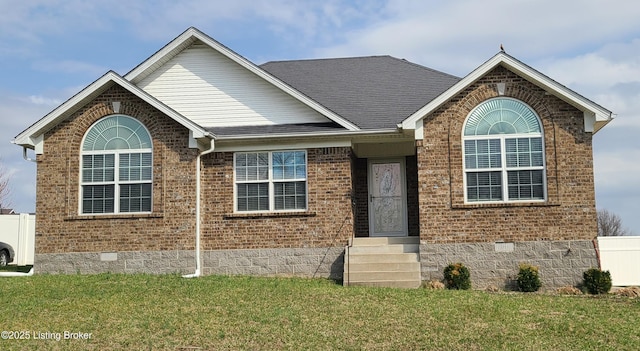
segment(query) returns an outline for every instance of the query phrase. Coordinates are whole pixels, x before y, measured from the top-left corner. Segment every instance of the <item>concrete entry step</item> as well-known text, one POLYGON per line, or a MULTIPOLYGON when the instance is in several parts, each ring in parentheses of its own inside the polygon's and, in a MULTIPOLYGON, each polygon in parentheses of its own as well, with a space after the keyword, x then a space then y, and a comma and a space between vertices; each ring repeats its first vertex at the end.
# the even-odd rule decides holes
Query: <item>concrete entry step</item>
POLYGON ((352 258, 349 267, 349 272, 344 273, 367 272, 377 272, 375 271, 384 272, 403 272, 407 271, 410 272, 419 271, 420 263, 415 261, 399 262, 394 262, 390 261, 386 262, 363 262, 355 263, 352 258))
POLYGON ((374 254, 397 253, 419 253, 419 244, 394 244, 392 245, 384 245, 352 246, 349 251, 354 254, 362 253, 369 254, 374 254))
POLYGON ((384 245, 407 244, 419 244, 419 237, 411 237, 408 236, 404 237, 360 237, 352 238, 352 246, 375 246, 384 245))
POLYGON ((419 287, 421 283, 421 275, 419 257, 419 237, 376 237, 374 238, 353 238, 349 246, 345 247, 345 258, 343 280, 345 285, 415 288, 419 287))
POLYGON ((349 252, 350 264, 363 263, 380 263, 381 261, 386 262, 400 263, 413 262, 419 262, 419 253, 389 253, 381 254, 361 253, 357 253, 349 252), (381 256, 385 256, 382 259, 381 256))
POLYGON ((357 282, 353 282, 348 285, 352 286, 358 286, 381 287, 404 288, 419 288, 421 283, 422 282, 411 279, 413 280, 399 280, 379 281, 357 282))

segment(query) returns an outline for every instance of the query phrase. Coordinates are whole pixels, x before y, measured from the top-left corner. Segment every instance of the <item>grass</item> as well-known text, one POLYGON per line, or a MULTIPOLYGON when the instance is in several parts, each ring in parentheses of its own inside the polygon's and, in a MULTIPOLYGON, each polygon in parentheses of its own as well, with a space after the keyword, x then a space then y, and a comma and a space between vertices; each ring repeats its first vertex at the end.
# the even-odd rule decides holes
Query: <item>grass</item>
POLYGON ((640 300, 615 296, 601 297, 514 293, 489 293, 480 291, 416 290, 344 287, 327 280, 311 279, 210 276, 188 280, 177 275, 131 275, 101 274, 97 275, 43 275, 1 279, 0 330, 30 332, 30 340, 0 340, 0 350, 77 350, 278 350, 600 350, 604 349, 633 350, 640 348, 640 300), (90 340, 33 340, 36 333, 61 333, 65 331, 91 333, 90 340))

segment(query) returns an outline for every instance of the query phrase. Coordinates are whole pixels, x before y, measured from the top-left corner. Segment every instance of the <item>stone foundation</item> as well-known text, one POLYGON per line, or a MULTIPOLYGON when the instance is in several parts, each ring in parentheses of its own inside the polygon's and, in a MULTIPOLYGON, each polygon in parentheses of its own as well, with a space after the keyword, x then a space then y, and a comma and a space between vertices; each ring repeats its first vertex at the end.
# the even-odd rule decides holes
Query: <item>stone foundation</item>
MULTIPOLYGON (((329 248, 306 248, 227 250, 202 251, 202 275, 216 274, 227 275, 250 275, 320 277, 341 280, 343 273, 344 247, 333 247, 329 248)), ((139 273, 162 274, 172 273, 189 274, 195 272, 195 252, 191 250, 174 250, 170 251, 132 252, 79 253, 35 254, 35 273, 89 274, 104 273, 139 273)))
POLYGON ((516 279, 520 262, 538 266, 542 285, 541 291, 564 286, 576 286, 582 282, 582 273, 589 268, 598 267, 596 253, 592 242, 587 240, 577 240, 573 241, 543 241, 504 243, 472 243, 450 244, 433 244, 422 241, 420 245, 420 257, 423 280, 443 280, 443 270, 450 263, 462 262, 470 269, 472 288, 477 289, 482 289, 493 286, 506 290, 513 290, 517 289, 516 279))
MULTIPOLYGON (((503 243, 430 244, 422 241, 420 245, 421 275, 423 280, 442 280, 444 267, 450 263, 461 262, 470 268, 472 288, 481 289, 493 286, 506 290, 515 290, 519 263, 526 263, 538 266, 542 283, 542 291, 565 286, 576 286, 582 282, 582 273, 590 268, 598 267, 597 257, 592 242, 587 240, 570 241, 546 241, 503 243)), ((202 274, 317 277, 341 280, 343 275, 344 248, 340 247, 325 248, 292 248, 203 251, 202 256, 202 274)), ((35 273, 91 274, 109 272, 113 273, 188 274, 195 272, 195 253, 191 250, 176 250, 172 251, 85 253, 35 254, 35 273)))

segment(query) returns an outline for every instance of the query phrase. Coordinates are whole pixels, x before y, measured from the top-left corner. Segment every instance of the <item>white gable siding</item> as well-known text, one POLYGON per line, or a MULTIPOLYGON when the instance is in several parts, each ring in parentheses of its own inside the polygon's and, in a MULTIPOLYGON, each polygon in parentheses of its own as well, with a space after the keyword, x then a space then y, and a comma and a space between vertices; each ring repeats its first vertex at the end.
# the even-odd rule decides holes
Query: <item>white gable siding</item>
POLYGON ((140 82, 138 86, 171 108, 203 127, 212 127, 279 124, 326 122, 330 120, 211 48, 198 42, 170 60, 140 82))

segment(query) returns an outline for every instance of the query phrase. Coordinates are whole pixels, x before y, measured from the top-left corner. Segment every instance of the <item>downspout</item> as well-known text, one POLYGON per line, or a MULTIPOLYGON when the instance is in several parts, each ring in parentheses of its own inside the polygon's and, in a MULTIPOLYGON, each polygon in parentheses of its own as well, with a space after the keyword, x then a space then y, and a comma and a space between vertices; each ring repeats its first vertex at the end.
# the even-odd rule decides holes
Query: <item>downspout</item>
POLYGON ((35 162, 33 163, 37 162, 36 160, 28 157, 27 154, 27 148, 23 146, 23 157, 26 161, 35 162))
POLYGON ((183 278, 195 278, 201 276, 201 253, 200 242, 201 232, 200 233, 201 212, 201 157, 214 151, 215 147, 214 140, 210 138, 210 148, 204 151, 199 153, 196 159, 196 230, 195 245, 196 267, 195 272, 187 275, 183 275, 183 278))

